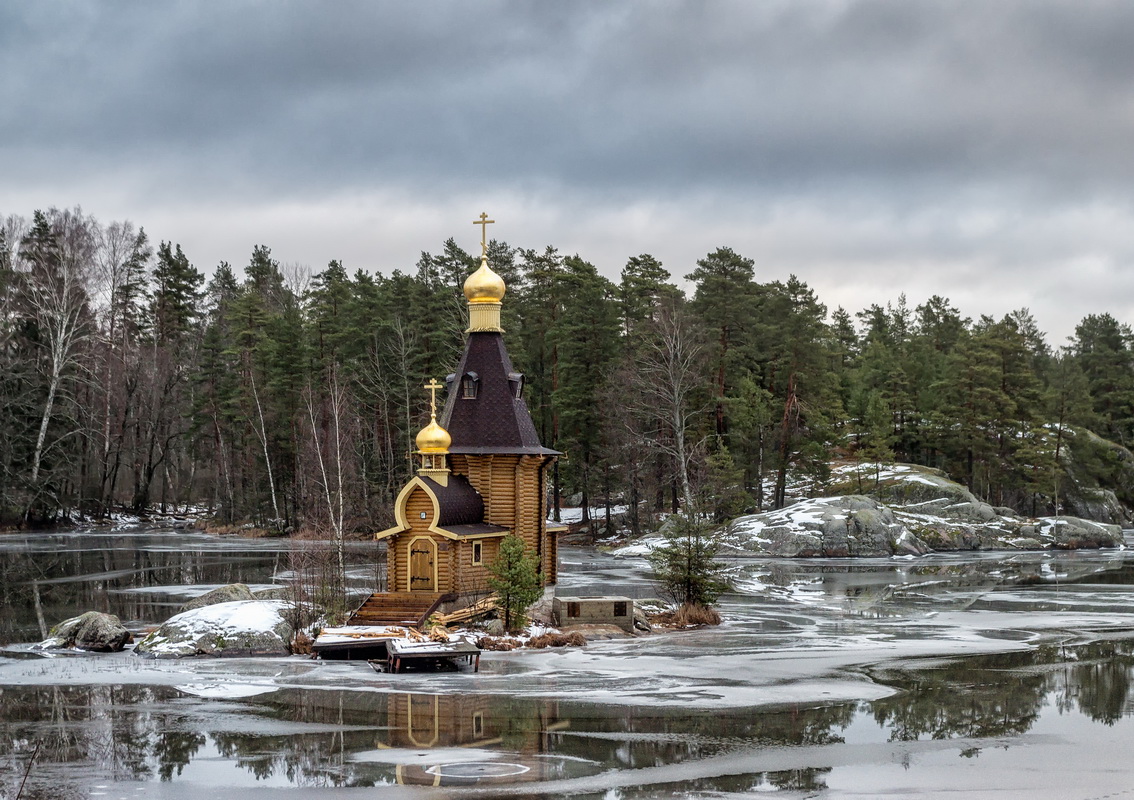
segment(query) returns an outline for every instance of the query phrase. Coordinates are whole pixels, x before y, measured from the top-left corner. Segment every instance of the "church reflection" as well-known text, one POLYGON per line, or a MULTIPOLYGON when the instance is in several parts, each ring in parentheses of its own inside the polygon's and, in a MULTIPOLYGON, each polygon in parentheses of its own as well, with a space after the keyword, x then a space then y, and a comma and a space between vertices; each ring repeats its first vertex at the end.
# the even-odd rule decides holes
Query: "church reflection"
MULTIPOLYGON (((809 747, 842 742, 855 722, 873 719, 878 734, 893 742, 957 739, 963 756, 979 757, 981 740, 1003 741, 1030 731, 1043 714, 1078 714, 1098 724, 1117 725, 1134 715, 1134 641, 1114 640, 1067 646, 1052 644, 1021 652, 901 664, 871 671, 873 679, 900 689, 895 695, 873 702, 726 710, 692 714, 682 708, 624 707, 516 696, 291 688, 239 701, 211 702, 170 686, 0 686, 0 796, 10 796, 31 763, 23 798, 84 796, 84 788, 98 781, 221 781, 234 767, 254 780, 308 787, 379 786, 399 783, 430 786, 496 785, 553 780, 686 762, 779 746, 809 747)), ((830 768, 821 765, 778 772, 721 775, 685 781, 675 792, 823 791, 830 768)))
POLYGON ((570 727, 570 722, 560 718, 558 702, 553 700, 526 700, 521 702, 490 695, 448 695, 406 693, 388 695, 386 740, 379 747, 411 751, 435 750, 439 756, 396 765, 397 783, 424 785, 464 785, 498 780, 517 781, 542 781, 561 777, 557 761, 542 757, 557 750, 553 735, 570 727), (454 749, 485 751, 483 757, 463 758, 454 749))

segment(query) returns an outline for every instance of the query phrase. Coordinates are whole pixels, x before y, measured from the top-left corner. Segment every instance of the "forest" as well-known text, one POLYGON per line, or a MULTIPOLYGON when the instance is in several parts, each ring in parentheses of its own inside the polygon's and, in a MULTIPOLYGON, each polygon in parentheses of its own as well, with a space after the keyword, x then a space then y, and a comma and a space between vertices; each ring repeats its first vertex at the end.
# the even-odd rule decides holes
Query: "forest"
MULTIPOLYGON (((491 241, 488 260, 509 287, 502 311, 507 347, 526 380, 525 397, 544 444, 566 453, 556 472, 554 499, 608 509, 591 522, 593 531, 608 523, 610 504, 628 505, 627 524, 635 532, 650 527, 659 512, 693 508, 719 519, 784 505, 789 481, 806 481, 821 493, 835 460, 914 463, 940 468, 988 502, 1030 514, 1053 513, 1074 485, 1111 489, 1127 507, 1134 505, 1134 486, 1123 479, 1134 437, 1134 336, 1129 325, 1102 311, 1082 318, 1066 346, 1050 345, 1026 308, 971 320, 942 296, 911 307, 902 294, 860 310, 828 309, 798 277, 762 282, 755 262, 724 246, 687 265, 664 265, 647 253, 629 258, 614 283, 581 256, 491 241), (691 290, 682 292, 669 269, 675 266, 691 290)), ((373 275, 332 260, 320 272, 280 264, 267 246, 256 246, 242 268, 222 262, 205 274, 175 242, 155 241, 131 222, 102 223, 78 209, 51 209, 0 218, 0 526, 36 526, 123 513, 192 512, 226 523, 340 536, 370 532, 389 524, 392 500, 413 469, 413 436, 428 419, 427 379, 442 379, 455 368, 468 321, 461 285, 478 261, 450 239, 406 270, 373 275)))

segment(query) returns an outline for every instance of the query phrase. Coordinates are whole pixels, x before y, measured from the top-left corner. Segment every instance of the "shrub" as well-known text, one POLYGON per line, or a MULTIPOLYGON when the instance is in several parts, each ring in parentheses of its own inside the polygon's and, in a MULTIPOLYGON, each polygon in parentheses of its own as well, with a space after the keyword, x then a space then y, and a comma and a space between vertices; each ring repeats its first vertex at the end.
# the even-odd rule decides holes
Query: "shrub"
POLYGON ((679 605, 710 605, 715 602, 720 593, 729 587, 723 576, 725 565, 715 560, 720 547, 709 525, 689 513, 674 518, 665 536, 665 543, 653 550, 648 559, 663 592, 679 605))
POLYGON ((514 632, 526 623, 524 612, 542 596, 542 583, 535 560, 527 555, 523 541, 511 533, 501 541, 497 556, 490 566, 491 576, 488 581, 490 588, 496 593, 498 610, 502 611, 505 630, 514 632))

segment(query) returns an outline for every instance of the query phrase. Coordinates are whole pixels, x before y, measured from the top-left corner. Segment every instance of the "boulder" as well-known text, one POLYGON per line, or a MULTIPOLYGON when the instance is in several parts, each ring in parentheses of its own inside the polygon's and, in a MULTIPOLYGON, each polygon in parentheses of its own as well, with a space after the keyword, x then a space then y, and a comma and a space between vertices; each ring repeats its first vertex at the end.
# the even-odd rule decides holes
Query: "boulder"
POLYGON ((904 506, 944 499, 949 503, 979 502, 968 489, 945 476, 943 472, 937 469, 917 465, 897 464, 882 465, 875 481, 875 472, 871 465, 848 465, 835 470, 835 479, 830 490, 838 494, 859 494, 866 492, 887 504, 904 506))
POLYGON ((1117 546, 1123 543, 1122 529, 1117 525, 1103 523, 1071 517, 1062 516, 1058 518, 1045 518, 1040 524, 1040 535, 1050 541, 1052 547, 1059 549, 1092 549, 1117 546))
POLYGON ((633 626, 635 630, 646 633, 652 632, 653 628, 644 610, 640 608, 636 604, 633 611, 633 626))
POLYGON ((171 658, 202 655, 215 656, 274 656, 289 655, 294 632, 286 616, 294 610, 288 603, 280 601, 262 601, 253 600, 221 603, 190 610, 177 614, 140 642, 135 648, 136 654, 158 658, 171 658))
POLYGON ((724 550, 788 557, 818 557, 880 556, 925 552, 929 548, 895 518, 893 511, 872 498, 856 495, 803 500, 783 509, 739 518, 730 525, 724 536, 724 550))
POLYGON ((545 625, 554 625, 553 604, 553 595, 547 594, 542 597, 525 611, 525 615, 530 622, 545 625))
POLYGON ((122 624, 117 616, 94 611, 90 611, 79 616, 68 619, 53 628, 49 638, 35 645, 36 649, 74 648, 94 652, 120 652, 132 639, 132 635, 122 624))
POLYGON ((256 599, 247 585, 240 583, 234 583, 214 589, 190 600, 179 609, 183 612, 215 604, 240 601, 248 601, 256 599))
POLYGON ((1066 493, 1065 501, 1065 509, 1079 518, 1107 523, 1121 523, 1129 520, 1129 514, 1123 506, 1114 491, 1107 489, 1074 488, 1066 493))

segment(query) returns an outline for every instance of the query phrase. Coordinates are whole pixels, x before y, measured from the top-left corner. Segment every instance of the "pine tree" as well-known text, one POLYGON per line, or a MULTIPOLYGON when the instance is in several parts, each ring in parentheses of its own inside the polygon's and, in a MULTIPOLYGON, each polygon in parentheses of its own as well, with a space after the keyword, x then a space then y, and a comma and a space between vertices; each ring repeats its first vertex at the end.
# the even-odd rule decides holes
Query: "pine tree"
POLYGON ((737 366, 744 364, 743 354, 751 343, 752 329, 755 323, 755 307, 756 287, 753 281, 754 262, 723 246, 697 262, 697 267, 685 278, 696 283, 696 290, 691 305, 693 310, 713 332, 714 345, 712 357, 712 368, 715 375, 715 418, 717 435, 727 438, 726 397, 745 372, 737 366))
POLYGON ((1120 323, 1110 314, 1091 315, 1084 318, 1076 327, 1073 346, 1076 357, 1087 380, 1095 411, 1103 427, 1103 435, 1125 446, 1134 445, 1134 333, 1129 325, 1120 323))
POLYGON ((668 597, 681 606, 711 606, 729 586, 724 578, 726 566, 716 559, 720 546, 718 536, 714 534, 708 523, 689 513, 672 516, 664 534, 665 542, 652 551, 648 557, 655 579, 668 597))
MULTIPOLYGON (((569 454, 570 459, 566 477, 574 488, 583 494, 584 521, 590 521, 589 508, 603 473, 602 408, 599 400, 617 349, 618 321, 614 286, 599 274, 594 266, 576 257, 564 259, 564 273, 561 279, 563 298, 562 314, 549 332, 549 342, 557 354, 559 368, 557 385, 552 394, 553 407, 557 414, 560 435, 555 445, 569 454)), ((609 508, 609 491, 604 501, 609 508)))
POLYGON ((496 559, 490 565, 491 576, 488 580, 489 587, 496 595, 497 607, 503 610, 504 616, 503 622, 506 631, 520 630, 526 623, 525 611, 542 596, 542 581, 535 558, 526 553, 523 541, 512 533, 501 540, 496 559))

